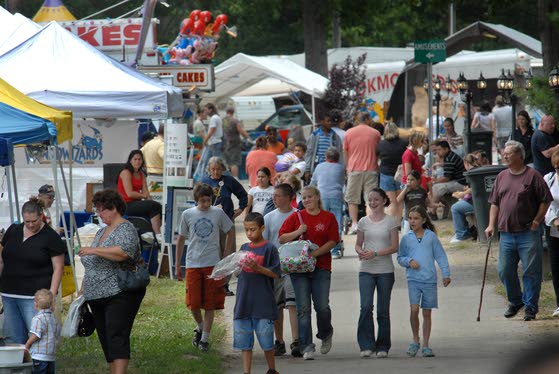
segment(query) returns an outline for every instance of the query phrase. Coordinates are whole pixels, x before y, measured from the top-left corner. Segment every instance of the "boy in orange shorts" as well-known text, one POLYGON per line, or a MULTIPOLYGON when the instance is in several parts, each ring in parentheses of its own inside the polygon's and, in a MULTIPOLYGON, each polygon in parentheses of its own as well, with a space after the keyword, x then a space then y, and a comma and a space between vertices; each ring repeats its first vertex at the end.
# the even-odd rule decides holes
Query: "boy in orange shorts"
POLYGON ((225 256, 231 253, 234 236, 233 223, 221 208, 212 206, 213 188, 206 184, 197 184, 194 189, 194 196, 197 206, 186 210, 181 215, 176 246, 175 274, 178 280, 182 281, 182 275, 180 263, 185 241, 188 237, 189 243, 186 258, 186 286, 188 290, 186 294, 186 305, 190 309, 197 324, 192 341, 192 345, 206 353, 209 349, 209 337, 214 317, 214 311, 224 309, 225 292, 223 280, 209 279, 214 267, 220 260, 220 232, 227 233, 225 256), (202 317, 202 308, 205 312, 202 317))

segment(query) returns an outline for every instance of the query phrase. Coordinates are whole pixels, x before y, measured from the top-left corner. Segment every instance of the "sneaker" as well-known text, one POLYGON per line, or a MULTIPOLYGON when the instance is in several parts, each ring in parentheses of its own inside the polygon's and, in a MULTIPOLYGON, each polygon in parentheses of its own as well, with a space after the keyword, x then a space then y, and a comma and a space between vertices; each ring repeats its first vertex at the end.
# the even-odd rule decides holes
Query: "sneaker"
POLYGON ((366 351, 361 351, 360 353, 360 357, 363 358, 367 358, 371 357, 372 353, 372 351, 370 350, 364 350, 366 351))
POLYGON ((235 294, 229 289, 229 285, 227 284, 224 286, 225 290, 225 296, 234 296, 235 294))
POLYGON ((337 249, 333 249, 331 252, 332 259, 340 259, 341 257, 340 251, 337 249))
POLYGON ((306 360, 314 360, 314 352, 312 351, 308 351, 310 352, 305 352, 303 355, 303 359, 306 360))
POLYGON ((277 340, 275 340, 274 348, 275 352, 274 355, 277 356, 281 356, 285 354, 286 353, 286 349, 285 342, 281 342, 277 340))
POLYGON ((414 342, 410 344, 407 351, 406 350, 406 355, 409 357, 415 357, 420 347, 419 343, 416 343, 414 342))
POLYGON ((530 309, 527 309, 525 310, 524 321, 531 321, 535 319, 536 319, 536 312, 530 309))
POLYGON ((451 239, 450 242, 452 244, 459 243, 470 240, 472 238, 468 237, 467 237, 463 239, 458 239, 455 234, 451 239))
POLYGON ((196 328, 194 331, 194 336, 192 340, 192 344, 194 347, 198 347, 200 341, 202 336, 202 332, 199 332, 196 328))
POLYGON ((209 342, 200 341, 198 344, 198 349, 203 352, 208 352, 209 350, 209 342))
POLYGON ((355 235, 357 231, 357 224, 352 224, 352 225, 349 231, 348 230, 348 235, 355 235))
POLYGON ((504 314, 505 319, 506 318, 510 318, 514 317, 523 306, 522 304, 521 304, 517 306, 511 305, 510 304, 504 314))
POLYGON ((271 369, 271 368, 265 373, 268 374, 278 374, 280 373, 275 370, 276 369, 271 369))
POLYGON ((435 355, 432 350, 432 349, 428 347, 424 347, 422 350, 422 356, 425 357, 435 357, 435 355))
POLYGON ((333 330, 330 335, 326 338, 322 340, 322 342, 320 350, 321 354, 327 354, 331 349, 332 346, 333 330))
POLYGON ((298 340, 293 341, 290 346, 291 351, 291 355, 294 357, 301 357, 303 356, 299 348, 299 344, 298 340))
POLYGON ((379 358, 386 358, 388 356, 388 352, 384 351, 379 351, 376 353, 376 357, 379 358))
POLYGON ((559 307, 552 313, 552 317, 558 317, 559 315, 559 307))

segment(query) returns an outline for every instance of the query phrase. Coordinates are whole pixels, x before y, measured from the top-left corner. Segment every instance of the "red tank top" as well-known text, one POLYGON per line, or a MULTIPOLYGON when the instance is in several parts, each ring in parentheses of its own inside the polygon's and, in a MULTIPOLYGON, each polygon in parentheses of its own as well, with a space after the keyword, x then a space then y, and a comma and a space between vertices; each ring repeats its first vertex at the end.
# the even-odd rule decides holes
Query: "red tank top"
MULTIPOLYGON (((141 171, 140 174, 140 178, 136 179, 132 173, 131 174, 132 190, 136 192, 141 192, 143 185, 145 176, 141 171)), ((118 191, 126 203, 127 202, 128 202, 136 200, 138 199, 131 198, 127 195, 124 187, 122 179, 119 174, 118 183, 118 191)))

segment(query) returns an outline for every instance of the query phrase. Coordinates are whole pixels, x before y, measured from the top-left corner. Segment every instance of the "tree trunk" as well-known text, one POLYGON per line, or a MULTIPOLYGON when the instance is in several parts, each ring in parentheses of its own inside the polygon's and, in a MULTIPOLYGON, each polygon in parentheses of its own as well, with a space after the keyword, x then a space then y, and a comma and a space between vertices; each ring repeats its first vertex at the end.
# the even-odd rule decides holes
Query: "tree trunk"
POLYGON ((341 37, 341 27, 340 12, 336 10, 333 14, 332 27, 332 48, 341 48, 342 44, 341 37))
POLYGON ((326 20, 324 15, 328 13, 324 10, 328 3, 312 0, 303 0, 304 43, 305 51, 305 64, 306 68, 319 74, 327 77, 328 71, 327 54, 326 43, 327 33, 326 20))
POLYGON ((542 47, 544 72, 547 75, 555 65, 559 63, 559 38, 558 25, 550 21, 550 15, 559 11, 559 0, 538 0, 538 25, 542 47))
POLYGON ((6 0, 5 2, 6 10, 7 10, 13 14, 17 13, 22 11, 23 0, 6 0))

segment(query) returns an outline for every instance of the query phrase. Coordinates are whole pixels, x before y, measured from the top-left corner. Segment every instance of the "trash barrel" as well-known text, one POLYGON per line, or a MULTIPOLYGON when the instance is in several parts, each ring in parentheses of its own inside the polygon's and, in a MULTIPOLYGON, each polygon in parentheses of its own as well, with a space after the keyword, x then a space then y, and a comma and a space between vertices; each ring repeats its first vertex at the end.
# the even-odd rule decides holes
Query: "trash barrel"
POLYGON ((482 151, 486 154, 491 164, 493 162, 492 158, 493 136, 493 131, 479 130, 481 131, 471 130, 471 145, 472 149, 467 151, 470 153, 478 151, 482 151))
POLYGON ((490 204, 488 202, 491 191, 497 175, 503 170, 507 168, 502 165, 490 165, 472 169, 464 173, 472 191, 472 198, 474 207, 474 211, 477 223, 478 237, 480 241, 485 242, 486 240, 484 232, 488 225, 489 221, 490 204))

